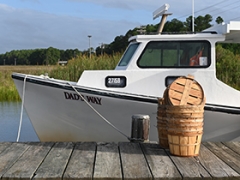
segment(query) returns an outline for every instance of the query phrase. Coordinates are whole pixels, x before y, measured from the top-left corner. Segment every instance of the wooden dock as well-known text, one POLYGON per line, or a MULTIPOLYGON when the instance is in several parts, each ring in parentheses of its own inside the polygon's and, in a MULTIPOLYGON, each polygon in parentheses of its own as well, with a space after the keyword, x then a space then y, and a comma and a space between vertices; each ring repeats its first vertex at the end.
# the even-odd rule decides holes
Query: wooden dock
POLYGON ((26 180, 33 179, 37 180, 44 179, 58 180, 97 179, 183 179, 234 179, 240 179, 240 142, 228 142, 218 143, 206 142, 202 143, 199 156, 195 157, 180 157, 170 155, 169 150, 160 148, 158 144, 150 143, 131 143, 127 142, 113 143, 106 143, 84 142, 75 143, 69 142, 52 142, 42 143, 38 142, 20 143, 2 142, 0 145, 0 176, 2 180, 12 180, 21 179, 26 180))

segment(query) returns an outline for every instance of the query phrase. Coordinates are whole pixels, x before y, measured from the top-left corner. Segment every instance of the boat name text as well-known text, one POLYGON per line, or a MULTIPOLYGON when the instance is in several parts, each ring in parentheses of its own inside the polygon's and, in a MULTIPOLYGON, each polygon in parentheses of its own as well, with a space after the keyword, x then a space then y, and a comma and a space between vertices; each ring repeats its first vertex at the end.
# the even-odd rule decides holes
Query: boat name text
POLYGON ((84 101, 83 98, 88 102, 91 103, 95 104, 102 105, 101 102, 102 98, 91 96, 85 96, 81 95, 81 96, 78 94, 74 93, 64 92, 65 98, 66 99, 75 100, 79 100, 84 101))

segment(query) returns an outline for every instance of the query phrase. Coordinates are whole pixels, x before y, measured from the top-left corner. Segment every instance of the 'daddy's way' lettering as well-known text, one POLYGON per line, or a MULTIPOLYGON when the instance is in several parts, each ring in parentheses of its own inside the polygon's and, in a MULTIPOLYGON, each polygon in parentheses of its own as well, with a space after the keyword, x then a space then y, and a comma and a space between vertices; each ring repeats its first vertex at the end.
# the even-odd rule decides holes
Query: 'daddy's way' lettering
POLYGON ((101 105, 101 101, 102 99, 98 97, 90 96, 85 96, 85 98, 82 94, 82 97, 79 95, 75 93, 64 92, 65 98, 65 99, 74 100, 79 100, 84 101, 83 98, 88 102, 91 103, 101 105))

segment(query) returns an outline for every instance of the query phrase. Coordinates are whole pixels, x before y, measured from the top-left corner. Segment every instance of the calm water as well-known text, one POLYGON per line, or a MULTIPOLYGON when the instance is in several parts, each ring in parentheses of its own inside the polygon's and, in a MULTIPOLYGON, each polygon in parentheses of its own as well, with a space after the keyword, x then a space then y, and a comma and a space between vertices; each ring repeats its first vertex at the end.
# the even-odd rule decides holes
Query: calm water
MULTIPOLYGON (((0 142, 7 141, 16 141, 17 138, 19 125, 21 112, 21 102, 0 102, 0 142)), ((36 134, 28 117, 25 111, 24 110, 23 117, 21 132, 19 141, 21 142, 34 141, 39 141, 39 140, 36 134)))

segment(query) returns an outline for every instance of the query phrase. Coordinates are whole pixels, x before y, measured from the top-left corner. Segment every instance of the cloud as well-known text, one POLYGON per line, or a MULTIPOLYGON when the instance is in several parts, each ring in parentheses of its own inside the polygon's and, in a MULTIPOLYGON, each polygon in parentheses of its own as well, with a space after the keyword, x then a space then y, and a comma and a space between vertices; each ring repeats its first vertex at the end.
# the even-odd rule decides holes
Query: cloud
POLYGON ((22 2, 27 2, 36 3, 40 3, 40 1, 38 0, 19 0, 22 2))
MULTIPOLYGON (((156 0, 141 1, 137 0, 131 0, 131 2, 128 0, 114 1, 116 0, 100 0, 102 1, 96 0, 64 0, 69 2, 88 3, 97 4, 100 6, 108 7, 109 8, 113 8, 129 10, 148 10, 152 11, 156 6, 156 0)), ((159 6, 163 5, 164 4, 160 4, 159 6)))
MULTIPOLYGON (((146 11, 151 13, 159 7, 166 3, 168 3, 170 6, 169 12, 171 12, 174 14, 170 17, 170 19, 175 18, 182 18, 181 20, 183 21, 188 17, 192 15, 192 0, 182 0, 178 1, 174 0, 169 0, 165 2, 163 1, 150 0, 144 1, 135 0, 131 0, 131 2, 128 0, 115 1, 113 0, 100 0, 102 1, 96 0, 68 0, 66 1, 83 2, 90 2, 93 4, 97 4, 104 7, 120 9, 127 11, 146 11)), ((202 15, 203 16, 207 14, 213 15, 213 18, 216 18, 218 16, 222 16, 224 19, 229 20, 233 18, 235 13, 235 17, 239 17, 237 9, 240 7, 239 2, 231 2, 219 0, 218 1, 206 0, 202 0, 200 1, 194 1, 194 8, 196 12, 197 10, 196 16, 202 15)))
MULTIPOLYGON (((0 4, 0 9, 3 11, 7 12, 11 12, 15 10, 15 8, 8 6, 4 4, 0 4)), ((1 10, 0 12, 1 14, 1 10)))
POLYGON ((73 49, 78 48, 79 50, 83 50, 88 49, 88 35, 91 34, 92 35, 91 42, 91 46, 95 48, 101 43, 111 43, 117 35, 124 35, 130 29, 134 28, 137 24, 134 25, 133 23, 126 20, 117 21, 94 19, 89 19, 76 17, 65 15, 56 15, 48 13, 44 13, 30 10, 22 9, 15 9, 5 5, 0 5, 0 22, 1 26, 0 31, 0 37, 1 41, 0 48, 0 53, 4 53, 8 51, 19 49, 27 49, 44 48, 53 47, 61 49, 73 49))
MULTIPOLYGON (((111 0, 58 0, 58 2, 45 0, 21 0, 15 2, 14 7, 9 6, 4 4, 0 4, 0 37, 1 41, 0 46, 0 53, 4 53, 8 51, 19 49, 24 49, 47 48, 51 46, 60 49, 75 49, 84 50, 88 49, 88 35, 91 35, 91 45, 94 49, 101 43, 110 44, 116 36, 123 35, 129 30, 141 25, 154 24, 159 23, 160 19, 152 21, 152 12, 164 4, 162 1, 150 0, 146 1, 132 0, 123 0, 119 1, 111 0)), ((192 12, 192 0, 184 0, 180 1, 172 0, 168 0, 170 7, 169 12, 174 13, 167 20, 175 18, 184 21, 192 12)), ((224 3, 215 6, 211 7, 206 11, 200 11, 197 15, 204 15, 216 9, 215 13, 224 11, 224 3)), ((209 0, 195 1, 195 10, 201 10, 208 4, 214 4, 209 0)), ((231 11, 232 13, 219 14, 226 20, 237 17, 237 12, 231 11)), ((232 4, 237 7, 238 4, 232 4)))

